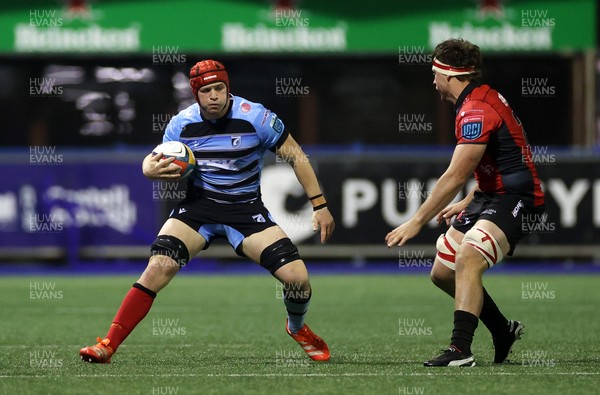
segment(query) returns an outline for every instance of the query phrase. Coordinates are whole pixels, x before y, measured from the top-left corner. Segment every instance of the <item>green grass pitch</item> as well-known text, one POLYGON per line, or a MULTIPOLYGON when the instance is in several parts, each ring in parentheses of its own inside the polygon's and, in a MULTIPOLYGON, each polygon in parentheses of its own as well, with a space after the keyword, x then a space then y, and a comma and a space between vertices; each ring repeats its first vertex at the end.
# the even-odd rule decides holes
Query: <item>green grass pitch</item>
POLYGON ((494 365, 491 338, 485 327, 480 323, 473 345, 477 366, 470 368, 424 368, 421 363, 447 345, 452 327, 453 301, 430 283, 426 275, 312 275, 314 292, 307 323, 330 345, 332 356, 330 363, 315 363, 307 359, 300 348, 284 331, 285 314, 276 280, 268 276, 179 276, 158 296, 150 313, 123 344, 109 365, 85 364, 78 357, 78 348, 95 342, 95 337, 104 335, 123 297, 137 276, 105 277, 0 277, 1 306, 0 335, 0 394, 273 394, 531 394, 598 393, 600 382, 600 297, 598 276, 534 275, 487 275, 485 286, 509 318, 521 319, 527 328, 524 338, 515 345, 510 364, 494 365))

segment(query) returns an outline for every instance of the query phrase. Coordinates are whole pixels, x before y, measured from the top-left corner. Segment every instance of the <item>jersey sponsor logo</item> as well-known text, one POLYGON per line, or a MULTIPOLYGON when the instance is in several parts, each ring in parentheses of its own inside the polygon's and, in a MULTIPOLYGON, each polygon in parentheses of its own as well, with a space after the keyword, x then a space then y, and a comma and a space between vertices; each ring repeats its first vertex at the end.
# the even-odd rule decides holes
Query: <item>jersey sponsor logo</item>
POLYGON ((261 126, 264 126, 268 117, 270 114, 270 110, 265 109, 264 114, 263 112, 263 117, 261 121, 261 126))
POLYGON ((524 207, 524 204, 522 200, 519 200, 517 204, 512 211, 512 216, 516 218, 517 217, 520 210, 520 209, 524 207))
POLYGON ((257 214, 252 216, 253 220, 258 223, 265 223, 266 221, 262 214, 257 214))
POLYGON ((207 159, 209 160, 197 160, 197 166, 200 170, 204 172, 204 171, 208 172, 215 171, 219 169, 230 170, 239 170, 235 164, 238 159, 217 159, 213 160, 207 159))
POLYGON ((485 173, 486 175, 490 176, 492 175, 494 171, 494 167, 493 166, 489 164, 484 164, 486 165, 482 165, 479 167, 481 171, 485 173))
POLYGON ((250 112, 251 108, 250 104, 246 103, 242 103, 241 106, 241 111, 242 113, 246 113, 250 112))
POLYGON ((456 218, 456 221, 465 225, 470 223, 470 219, 466 214, 466 210, 464 210, 460 212, 456 218))
POLYGON ((487 210, 482 211, 481 215, 492 215, 496 214, 496 210, 494 209, 485 209, 487 210))
POLYGON ((270 127, 274 129, 277 133, 281 133, 283 130, 283 124, 281 120, 276 116, 274 115, 271 120, 270 123, 270 127))
POLYGON ((504 105, 508 107, 509 106, 507 100, 499 93, 498 92, 498 97, 504 105))
POLYGON ((478 138, 482 135, 483 129, 483 116, 473 116, 471 117, 467 117, 462 120, 461 133, 462 137, 467 140, 474 140, 478 138))
POLYGON ((241 144, 241 136, 231 136, 231 143, 232 147, 239 147, 241 144))

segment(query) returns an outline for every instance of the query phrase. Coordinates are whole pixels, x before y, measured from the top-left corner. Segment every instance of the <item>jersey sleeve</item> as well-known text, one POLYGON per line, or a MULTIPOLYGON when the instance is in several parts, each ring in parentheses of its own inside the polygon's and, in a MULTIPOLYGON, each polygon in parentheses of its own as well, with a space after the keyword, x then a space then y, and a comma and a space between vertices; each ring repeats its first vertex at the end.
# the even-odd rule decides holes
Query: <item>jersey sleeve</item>
POLYGON ((258 112, 258 115, 254 123, 258 135, 264 147, 273 151, 285 142, 289 133, 285 128, 283 121, 273 112, 263 107, 261 111, 258 112))
POLYGON ((181 124, 179 116, 173 116, 169 122, 167 126, 163 135, 163 143, 170 141, 178 141, 181 133, 181 124))
POLYGON ((502 124, 502 120, 498 113, 487 103, 479 101, 471 101, 461 108, 457 118, 455 132, 457 140, 457 144, 488 144, 491 134, 499 129, 502 124))

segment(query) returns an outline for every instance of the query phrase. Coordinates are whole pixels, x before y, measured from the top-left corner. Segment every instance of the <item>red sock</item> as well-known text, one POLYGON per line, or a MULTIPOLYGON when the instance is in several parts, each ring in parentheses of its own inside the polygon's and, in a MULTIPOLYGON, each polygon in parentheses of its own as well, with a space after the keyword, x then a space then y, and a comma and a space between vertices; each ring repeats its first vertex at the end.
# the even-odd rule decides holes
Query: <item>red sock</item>
POLYGON ((106 336, 110 341, 110 347, 116 350, 119 346, 148 313, 156 296, 154 292, 135 282, 132 288, 125 297, 114 319, 106 336))

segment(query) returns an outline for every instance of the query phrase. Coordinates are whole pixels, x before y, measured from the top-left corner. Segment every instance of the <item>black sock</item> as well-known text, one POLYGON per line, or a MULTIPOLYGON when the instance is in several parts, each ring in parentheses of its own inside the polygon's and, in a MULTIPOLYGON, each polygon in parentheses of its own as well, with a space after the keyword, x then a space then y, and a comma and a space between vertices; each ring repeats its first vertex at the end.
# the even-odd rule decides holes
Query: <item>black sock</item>
POLYGON ((475 330, 478 324, 478 317, 471 313, 457 309, 454 313, 454 328, 452 333, 451 344, 463 353, 470 355, 471 353, 471 345, 475 330))
POLYGON ((491 333, 493 337, 498 337, 502 335, 506 332, 508 325, 508 321, 504 315, 502 314, 493 300, 487 292, 485 288, 483 288, 483 303, 481 313, 479 318, 481 320, 491 333))

